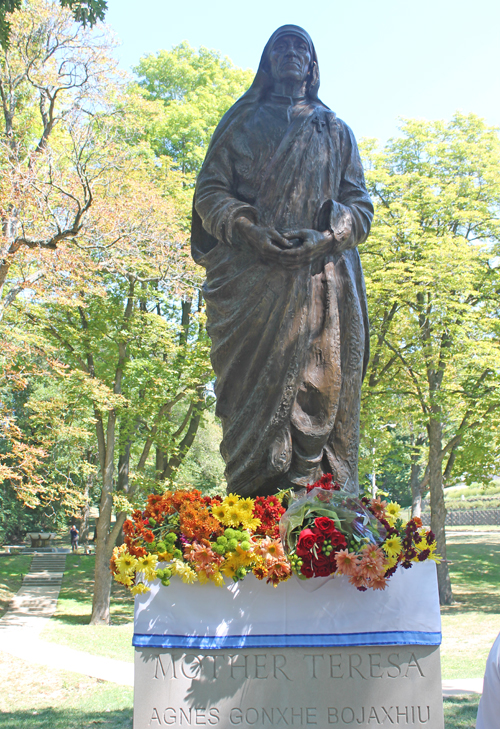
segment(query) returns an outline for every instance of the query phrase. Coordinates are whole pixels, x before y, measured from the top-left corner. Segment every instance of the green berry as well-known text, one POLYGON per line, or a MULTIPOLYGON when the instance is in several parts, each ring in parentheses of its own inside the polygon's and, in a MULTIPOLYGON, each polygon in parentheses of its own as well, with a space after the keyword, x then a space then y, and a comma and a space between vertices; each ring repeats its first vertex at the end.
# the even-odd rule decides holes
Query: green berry
POLYGON ((236 539, 234 538, 230 538, 227 545, 227 549, 230 551, 235 551, 238 543, 236 539))

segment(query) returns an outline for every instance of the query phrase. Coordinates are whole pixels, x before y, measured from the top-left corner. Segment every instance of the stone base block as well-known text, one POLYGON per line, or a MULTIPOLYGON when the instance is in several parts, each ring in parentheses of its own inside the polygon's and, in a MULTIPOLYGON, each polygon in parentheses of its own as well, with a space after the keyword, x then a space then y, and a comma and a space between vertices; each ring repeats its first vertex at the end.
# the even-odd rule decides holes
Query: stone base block
POLYGON ((434 646, 408 645, 312 648, 255 648, 187 651, 183 649, 136 648, 135 665, 134 729, 149 729, 153 727, 216 727, 220 729, 268 729, 272 727, 311 727, 341 729, 356 727, 397 727, 435 729, 444 729, 439 648, 434 646))

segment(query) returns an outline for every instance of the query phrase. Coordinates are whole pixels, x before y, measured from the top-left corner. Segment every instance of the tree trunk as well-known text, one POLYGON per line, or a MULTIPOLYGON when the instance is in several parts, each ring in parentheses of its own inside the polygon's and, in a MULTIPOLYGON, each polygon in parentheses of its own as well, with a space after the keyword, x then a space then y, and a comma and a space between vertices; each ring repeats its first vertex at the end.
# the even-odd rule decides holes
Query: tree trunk
POLYGON ((442 472, 442 424, 440 418, 431 418, 428 425, 429 445, 429 479, 431 514, 431 528, 435 535, 437 544, 437 551, 443 560, 437 567, 440 605, 450 605, 453 600, 448 564, 446 560, 446 539, 445 528, 446 510, 444 496, 442 472))
POLYGON ((97 535, 95 551, 95 572, 92 614, 90 624, 97 625, 108 625, 110 620, 110 610, 111 576, 109 563, 117 534, 111 534, 111 521, 113 506, 113 488, 116 414, 113 410, 108 413, 108 421, 106 431, 106 442, 104 462, 102 471, 102 484, 99 515, 96 531, 97 535))
POLYGON ((412 499, 412 506, 411 510, 412 518, 417 517, 421 517, 421 511, 422 493, 420 489, 420 471, 421 469, 420 464, 416 463, 415 464, 412 459, 410 480, 412 499))
POLYGON ((87 482, 86 484, 84 493, 85 499, 85 503, 82 509, 82 516, 80 522, 80 542, 82 546, 87 547, 89 538, 89 523, 90 507, 89 490, 89 486, 87 482))
POLYGON ((95 577, 93 598, 92 615, 90 622, 93 625, 109 625, 110 621, 110 604, 112 581, 112 577, 109 564, 112 554, 113 544, 109 548, 106 540, 99 536, 99 522, 104 521, 99 519, 97 530, 98 535, 96 540, 95 561, 95 577))

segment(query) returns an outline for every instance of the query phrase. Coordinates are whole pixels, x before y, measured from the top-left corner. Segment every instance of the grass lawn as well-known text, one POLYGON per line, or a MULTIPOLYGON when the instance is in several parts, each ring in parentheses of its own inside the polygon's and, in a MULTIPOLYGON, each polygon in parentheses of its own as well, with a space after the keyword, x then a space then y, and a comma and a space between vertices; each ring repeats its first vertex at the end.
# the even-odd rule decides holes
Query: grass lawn
POLYGON ((448 698, 444 700, 444 711, 445 729, 473 729, 475 725, 479 700, 479 696, 459 696, 448 698))
POLYGON ((88 624, 91 616, 94 573, 94 556, 72 554, 67 557, 64 577, 55 615, 42 634, 40 638, 93 654, 133 662, 133 648, 131 644, 133 631, 133 599, 127 589, 113 582, 111 609, 112 626, 92 626, 88 624))
POLYGON ((2 616, 6 610, 12 597, 17 593, 21 586, 23 577, 29 570, 32 558, 32 555, 2 555, 0 558, 0 616, 2 616))
POLYGON ((0 652, 0 681, 3 688, 0 694, 0 729, 96 729, 132 729, 133 688, 119 686, 73 673, 31 664, 23 660, 0 652))
POLYGON ((443 679, 465 678, 479 678, 483 676, 487 655, 500 629, 500 534, 492 534, 460 536, 448 533, 448 557, 450 564, 455 605, 442 608, 443 642, 441 654, 443 679))

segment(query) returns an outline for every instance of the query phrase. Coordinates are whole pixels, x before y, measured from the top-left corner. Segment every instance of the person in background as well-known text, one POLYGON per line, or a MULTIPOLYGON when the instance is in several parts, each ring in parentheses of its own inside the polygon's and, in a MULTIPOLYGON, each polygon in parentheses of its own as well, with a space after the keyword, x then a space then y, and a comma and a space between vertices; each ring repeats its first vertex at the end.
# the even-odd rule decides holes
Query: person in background
POLYGON ((500 633, 496 639, 491 649, 487 660, 483 688, 483 693, 479 705, 477 718, 476 729, 497 729, 500 725, 500 633))
POLYGON ((78 548, 78 543, 79 533, 75 525, 73 525, 70 530, 70 536, 71 542, 72 552, 77 552, 78 548))

